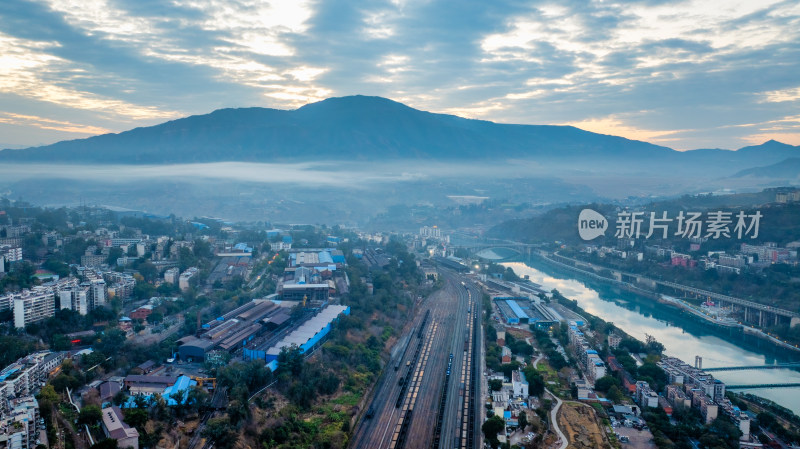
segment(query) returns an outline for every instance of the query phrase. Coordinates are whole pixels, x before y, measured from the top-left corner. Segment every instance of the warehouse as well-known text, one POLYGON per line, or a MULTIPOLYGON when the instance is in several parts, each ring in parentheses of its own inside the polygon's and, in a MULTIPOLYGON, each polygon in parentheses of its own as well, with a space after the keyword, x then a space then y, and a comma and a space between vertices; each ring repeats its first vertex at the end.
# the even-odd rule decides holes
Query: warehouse
POLYGON ((261 299, 252 301, 202 326, 202 334, 198 336, 186 336, 179 340, 179 353, 181 360, 192 361, 204 360, 206 354, 211 350, 220 349, 227 351, 233 351, 262 334, 278 329, 289 320, 289 310, 270 300, 261 299))
POLYGON ((350 315, 350 310, 349 306, 335 305, 329 305, 314 316, 288 334, 276 343, 268 341, 255 347, 245 347, 243 356, 246 360, 261 359, 269 363, 275 361, 282 348, 294 345, 298 347, 302 353, 308 352, 321 342, 330 331, 333 324, 341 314, 350 315))
POLYGON ((523 308, 530 310, 529 302, 527 298, 507 297, 495 297, 494 300, 502 315, 505 322, 509 324, 528 324, 530 321, 530 317, 523 308))

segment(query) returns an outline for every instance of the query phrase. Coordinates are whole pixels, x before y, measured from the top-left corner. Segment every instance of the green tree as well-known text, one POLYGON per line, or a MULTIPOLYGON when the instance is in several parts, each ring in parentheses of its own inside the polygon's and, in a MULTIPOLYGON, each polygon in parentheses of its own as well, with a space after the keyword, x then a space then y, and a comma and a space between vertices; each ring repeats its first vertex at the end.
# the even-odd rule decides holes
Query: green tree
POLYGON ((113 247, 109 249, 109 254, 106 261, 112 267, 117 265, 117 259, 122 257, 124 254, 121 248, 117 247, 113 247))
POLYGON ((502 380, 496 379, 492 379, 490 380, 489 381, 489 386, 491 391, 500 391, 502 388, 503 383, 502 380))
POLYGON ((493 448, 497 447, 498 441, 497 434, 505 431, 505 422, 503 418, 497 416, 493 416, 483 423, 481 429, 485 436, 487 440, 489 440, 493 448))
POLYGON ((528 424, 527 416, 524 410, 521 410, 518 417, 519 429, 523 431, 528 424))
POLYGON ((619 380, 612 376, 607 375, 602 377, 595 382, 595 390, 599 391, 603 393, 608 393, 608 392, 612 386, 619 386, 620 384, 619 380))
POLYGON ((624 398, 624 395, 621 390, 617 385, 612 385, 609 389, 606 395, 608 399, 616 403, 622 402, 624 398))
POLYGON ((228 449, 234 446, 237 440, 236 434, 233 429, 233 426, 227 417, 211 418, 203 431, 203 435, 215 443, 215 446, 221 449, 228 449))
POLYGON ((159 276, 158 269, 152 262, 146 261, 138 265, 136 269, 148 283, 153 283, 159 276))
POLYGON ((109 354, 113 355, 118 354, 126 339, 126 335, 124 331, 116 328, 112 328, 107 330, 97 343, 96 348, 98 350, 104 354, 109 354))
POLYGON ((102 412, 99 406, 93 405, 88 405, 81 408, 78 420, 80 424, 94 425, 99 422, 102 418, 102 412))
POLYGON ((148 415, 147 410, 138 408, 127 408, 123 410, 123 412, 125 418, 125 422, 143 432, 144 427, 148 420, 148 415))

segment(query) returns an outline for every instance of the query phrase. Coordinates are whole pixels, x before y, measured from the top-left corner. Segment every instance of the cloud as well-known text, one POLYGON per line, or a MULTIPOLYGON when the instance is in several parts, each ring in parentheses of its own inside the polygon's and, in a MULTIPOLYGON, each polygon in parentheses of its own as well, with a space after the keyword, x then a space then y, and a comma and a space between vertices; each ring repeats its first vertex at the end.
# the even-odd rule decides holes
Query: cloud
POLYGON ((18 114, 6 112, 0 112, 0 123, 31 126, 41 129, 80 134, 88 136, 107 133, 111 131, 105 128, 89 125, 82 125, 67 121, 55 120, 41 117, 18 114))
POLYGON ((800 87, 793 88, 773 91, 765 92, 763 94, 765 98, 760 101, 764 102, 775 103, 784 102, 788 102, 800 100, 800 87))
POLYGON ((563 123, 563 125, 573 126, 584 130, 602 134, 621 136, 625 136, 632 139, 658 143, 664 143, 679 140, 673 135, 683 132, 687 130, 651 130, 638 128, 627 123, 621 118, 614 116, 609 117, 597 118, 574 122, 563 123))
MULTIPOLYGON (((794 1, 709 0, 600 2, 570 1, 492 1, 466 0, 462 2, 378 0, 352 1, 160 0, 17 0, 0 3, 0 88, 5 111, 74 124, 70 108, 81 115, 80 125, 117 131, 223 107, 254 106, 293 108, 334 95, 362 94, 386 96, 418 108, 504 122, 540 124, 583 123, 634 138, 646 138, 684 148, 707 146, 738 147, 769 131, 755 127, 729 128, 730 124, 765 123, 791 116, 799 96, 796 75, 800 69, 800 6, 794 1)), ((39 122, 30 122, 30 144, 45 138, 39 122)), ((788 123, 786 135, 798 131, 797 124, 788 123)))

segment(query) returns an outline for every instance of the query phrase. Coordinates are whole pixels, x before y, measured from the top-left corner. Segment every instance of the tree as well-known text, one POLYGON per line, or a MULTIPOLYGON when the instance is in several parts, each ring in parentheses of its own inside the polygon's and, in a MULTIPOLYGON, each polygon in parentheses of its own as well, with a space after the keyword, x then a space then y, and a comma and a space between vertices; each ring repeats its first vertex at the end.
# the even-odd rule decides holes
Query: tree
POLYGON ((142 431, 148 420, 148 414, 146 409, 140 408, 127 408, 123 410, 126 423, 142 431))
POLYGON ((608 393, 611 387, 620 385, 619 381, 613 376, 606 375, 602 377, 595 382, 595 390, 605 393, 608 393))
POLYGON ((482 425, 481 429, 485 436, 487 440, 489 440, 493 447, 496 447, 498 442, 497 434, 505 431, 505 422, 503 418, 496 416, 492 416, 482 425))
POLYGON ((94 425, 102 419, 102 412, 99 406, 93 405, 88 405, 83 407, 80 411, 79 417, 78 419, 80 424, 94 425))
POLYGON ((203 432, 203 436, 212 440, 215 444, 215 446, 221 449, 227 449, 231 447, 236 443, 237 439, 232 427, 233 427, 231 423, 227 417, 221 417, 219 418, 213 418, 209 420, 203 432))
POLYGON ((154 281, 158 278, 158 268, 152 263, 147 261, 138 265, 137 270, 148 283, 152 283, 154 281))
POLYGON ((42 400, 47 401, 52 404, 56 404, 60 399, 60 397, 53 386, 48 384, 40 390, 39 399, 42 400))
POLYGON ((122 347, 126 339, 126 335, 124 331, 116 328, 113 328, 106 331, 96 345, 96 349, 105 354, 113 355, 118 353, 122 347))
POLYGON ((518 417, 519 429, 523 431, 524 431, 525 427, 527 427, 528 423, 526 412, 523 410, 521 410, 518 417))
POLYGON ((284 366, 294 375, 297 376, 302 372, 304 361, 300 350, 295 344, 290 347, 283 346, 278 356, 278 361, 279 365, 284 366))
POLYGON ((162 312, 157 311, 153 311, 147 318, 148 323, 154 324, 163 321, 164 316, 162 312))
POLYGON ((502 388, 503 383, 501 380, 497 379, 492 379, 490 380, 489 381, 489 386, 491 391, 500 391, 502 388))
POLYGON ((606 395, 608 399, 614 402, 619 403, 624 399, 624 395, 620 389, 617 385, 612 385, 609 389, 606 395))
POLYGON ((121 248, 117 247, 112 247, 109 251, 109 256, 108 254, 107 261, 108 265, 112 266, 116 266, 117 262, 117 259, 122 257, 123 256, 123 252, 121 248))

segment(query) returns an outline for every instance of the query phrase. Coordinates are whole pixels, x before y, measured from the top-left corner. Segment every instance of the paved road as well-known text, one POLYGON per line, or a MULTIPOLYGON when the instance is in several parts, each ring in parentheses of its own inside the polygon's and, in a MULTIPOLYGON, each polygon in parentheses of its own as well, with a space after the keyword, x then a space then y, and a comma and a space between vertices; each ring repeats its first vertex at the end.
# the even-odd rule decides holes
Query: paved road
MULTIPOLYGON (((566 449, 569 443, 566 437, 558 425, 557 418, 557 414, 563 402, 562 400, 552 393, 549 389, 545 388, 545 392, 551 396, 556 400, 556 405, 550 412, 553 429, 558 436, 561 444, 559 449, 566 449)), ((534 360, 533 365, 536 369, 538 362, 544 357, 540 355, 534 360)))

